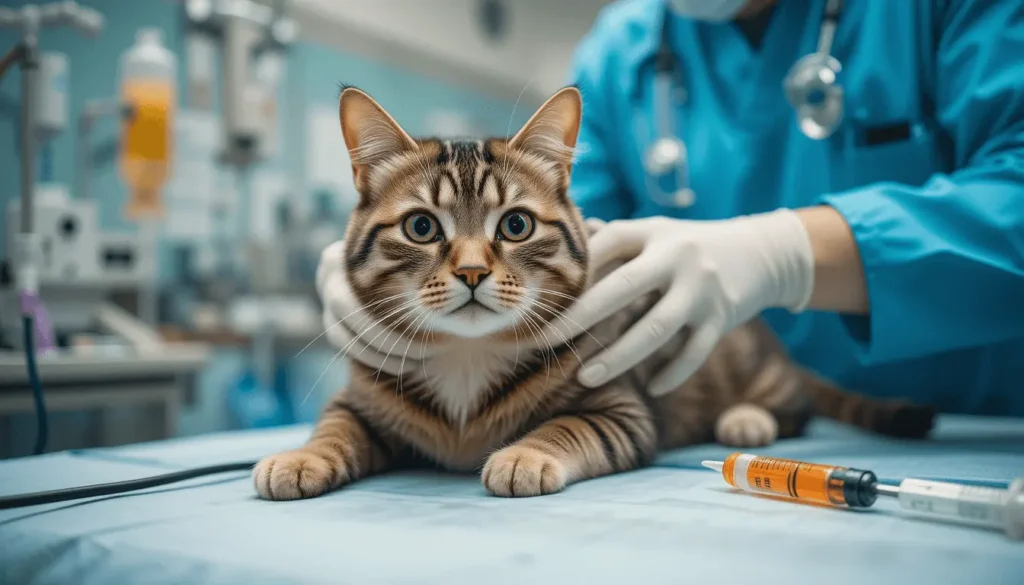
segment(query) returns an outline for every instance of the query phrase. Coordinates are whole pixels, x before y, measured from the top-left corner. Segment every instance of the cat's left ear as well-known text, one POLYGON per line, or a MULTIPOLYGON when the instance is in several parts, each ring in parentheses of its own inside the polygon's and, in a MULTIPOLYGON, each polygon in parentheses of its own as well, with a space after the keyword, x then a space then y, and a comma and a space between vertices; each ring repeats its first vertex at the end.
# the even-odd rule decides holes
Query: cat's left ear
POLYGON ((582 99, 579 90, 574 87, 565 87, 547 100, 533 115, 516 135, 508 142, 511 148, 527 151, 559 165, 564 168, 564 183, 568 183, 582 117, 582 99))

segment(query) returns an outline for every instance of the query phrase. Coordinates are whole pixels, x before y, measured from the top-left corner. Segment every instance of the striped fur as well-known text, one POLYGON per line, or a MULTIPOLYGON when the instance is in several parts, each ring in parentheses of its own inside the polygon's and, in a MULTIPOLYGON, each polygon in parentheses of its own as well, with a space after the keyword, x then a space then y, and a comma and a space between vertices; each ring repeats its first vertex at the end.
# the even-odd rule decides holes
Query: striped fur
POLYGON ((903 402, 875 401, 839 389, 791 362, 766 325, 756 320, 727 334, 700 370, 677 391, 653 400, 644 391, 656 372, 685 346, 686 331, 625 375, 597 389, 585 389, 573 380, 582 362, 614 341, 657 300, 652 294, 577 338, 552 346, 538 335, 546 322, 557 318, 588 284, 615 267, 593 274, 588 264, 586 227, 566 194, 580 115, 580 94, 571 87, 553 96, 514 138, 468 141, 412 140, 368 95, 350 88, 343 91, 340 109, 343 134, 352 154, 354 176, 361 199, 347 230, 343 263, 355 292, 375 320, 408 341, 392 350, 403 356, 430 345, 432 355, 413 371, 395 378, 352 361, 350 383, 330 401, 306 446, 262 460, 254 470, 254 486, 261 497, 279 500, 311 497, 386 469, 426 464, 458 471, 480 471, 487 491, 500 497, 555 493, 575 482, 648 465, 659 450, 714 440, 739 447, 765 445, 780 437, 799 436, 812 414, 822 414, 884 434, 922 437, 932 426, 932 411, 903 402))

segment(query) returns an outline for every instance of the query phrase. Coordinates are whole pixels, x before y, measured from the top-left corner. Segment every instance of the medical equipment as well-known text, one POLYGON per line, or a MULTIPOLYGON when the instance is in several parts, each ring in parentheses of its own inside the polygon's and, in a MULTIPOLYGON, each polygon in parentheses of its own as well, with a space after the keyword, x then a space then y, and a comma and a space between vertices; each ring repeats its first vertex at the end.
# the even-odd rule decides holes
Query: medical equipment
POLYGON ((801 131, 809 138, 819 140, 827 138, 835 132, 843 118, 843 89, 837 80, 842 67, 840 62, 831 53, 837 23, 842 7, 842 0, 828 0, 820 30, 817 51, 798 60, 789 71, 784 81, 785 96, 796 112, 801 131))
POLYGON ((675 87, 674 78, 679 74, 679 63, 670 44, 670 15, 666 14, 661 33, 662 37, 655 60, 654 101, 654 113, 657 129, 660 134, 645 153, 643 162, 647 177, 667 177, 674 169, 676 191, 667 197, 661 187, 648 185, 648 190, 656 201, 661 205, 684 208, 693 204, 695 197, 689 185, 687 151, 685 143, 673 132, 676 127, 674 115, 676 102, 686 101, 686 90, 682 87, 675 87))
MULTIPOLYGON (((41 183, 36 186, 32 228, 40 247, 36 271, 37 283, 41 288, 54 289, 72 287, 76 289, 137 286, 155 277, 155 251, 140 245, 135 235, 102 232, 100 228, 100 219, 95 201, 71 197, 66 186, 58 183, 41 183)), ((21 207, 20 202, 12 201, 8 207, 8 233, 11 234, 21 207)), ((12 238, 8 236, 7 245, 12 244, 12 238)))
MULTIPOLYGON (((234 169, 237 195, 244 200, 251 199, 249 170, 254 163, 272 154, 275 146, 277 118, 276 96, 284 67, 284 55, 298 33, 294 22, 285 15, 285 1, 276 0, 272 7, 250 0, 187 0, 184 4, 188 86, 190 102, 207 103, 212 77, 208 62, 204 62, 219 45, 221 67, 220 71, 221 133, 218 160, 234 169)), ((223 306, 239 287, 241 276, 235 268, 234 243, 238 214, 231 212, 224 200, 217 200, 213 207, 215 233, 212 248, 218 252, 214 301, 223 306)))
POLYGON ((90 35, 97 35, 103 25, 102 15, 71 0, 47 5, 25 4, 18 10, 0 9, 0 26, 20 29, 20 41, 3 60, 9 65, 15 61, 21 65, 21 105, 20 160, 21 186, 20 235, 15 247, 16 263, 15 267, 21 305, 24 351, 38 419, 38 432, 35 450, 38 454, 45 450, 48 428, 45 404, 36 364, 36 336, 48 342, 45 311, 39 299, 37 271, 39 248, 34 229, 35 157, 38 139, 37 132, 41 120, 44 136, 61 123, 62 115, 53 111, 66 106, 66 100, 53 93, 65 91, 67 83, 60 83, 66 74, 66 61, 56 57, 40 58, 38 33, 46 26, 69 26, 90 35), (47 86, 40 86, 40 70, 44 79, 51 81, 47 86))
MULTIPOLYGON (((147 306, 152 288, 156 282, 157 251, 153 242, 144 240, 139 234, 106 231, 101 228, 98 203, 89 193, 91 168, 97 159, 86 139, 80 136, 82 142, 79 165, 84 176, 76 180, 76 185, 84 190, 75 195, 62 183, 36 183, 33 197, 32 232, 39 246, 35 267, 38 292, 46 301, 46 317, 50 324, 46 332, 37 331, 37 340, 43 349, 53 349, 58 335, 62 337, 88 332, 94 325, 93 316, 112 291, 138 290, 139 307, 147 306)), ((19 332, 14 331, 17 320, 13 312, 17 303, 7 298, 15 291, 0 289, 0 331, 5 339, 14 340, 13 347, 22 349, 19 332)), ((16 250, 21 202, 13 199, 6 207, 5 244, 7 250, 16 250)), ((112 161, 117 152, 112 148, 104 150, 103 161, 112 161)), ((105 112, 116 116, 119 108, 112 104, 105 112)), ((140 315, 147 313, 140 308, 140 315)))
POLYGON ((897 498, 903 509, 931 514, 991 528, 1003 529, 1012 539, 1024 539, 1024 478, 1015 479, 1007 489, 965 485, 954 482, 907 478, 896 485, 882 484, 873 472, 845 467, 803 462, 738 452, 730 454, 724 461, 703 461, 704 466, 720 473, 728 484, 743 491, 789 498, 809 503, 842 508, 870 508, 880 496, 897 498))
POLYGON ((176 100, 175 90, 177 69, 175 56, 163 45, 160 30, 145 28, 137 32, 135 44, 124 53, 120 65, 121 100, 132 112, 123 120, 119 168, 122 179, 130 190, 126 215, 133 220, 157 218, 163 214, 161 191, 169 175, 173 146, 173 123, 176 100))
POLYGON ((208 103, 212 75, 207 60, 212 54, 215 40, 221 47, 221 108, 222 116, 221 161, 240 169, 246 167, 271 153, 277 120, 275 95, 282 74, 284 54, 297 35, 296 24, 284 14, 284 2, 278 0, 273 8, 251 0, 187 0, 184 5, 188 27, 186 31, 188 88, 191 102, 208 103))
MULTIPOLYGON (((648 178, 662 179, 675 172, 675 191, 669 194, 659 186, 647 185, 653 199, 661 205, 683 208, 693 204, 695 196, 689 185, 687 148, 684 142, 675 135, 674 108, 687 99, 685 88, 675 85, 681 73, 681 65, 671 46, 671 16, 668 7, 663 17, 659 47, 654 59, 655 71, 653 103, 655 124, 658 135, 644 154, 643 165, 648 178)), ((783 83, 783 89, 787 100, 795 111, 799 128, 809 139, 820 140, 830 137, 836 131, 843 119, 843 90, 837 79, 842 65, 831 53, 837 22, 842 10, 842 0, 828 0, 820 27, 817 50, 799 59, 788 72, 783 83)))
POLYGON ((67 96, 69 84, 68 73, 68 59, 66 54, 47 51, 40 53, 37 103, 38 108, 35 113, 35 120, 34 124, 36 137, 40 144, 45 144, 57 136, 66 128, 68 119, 68 111, 67 96))

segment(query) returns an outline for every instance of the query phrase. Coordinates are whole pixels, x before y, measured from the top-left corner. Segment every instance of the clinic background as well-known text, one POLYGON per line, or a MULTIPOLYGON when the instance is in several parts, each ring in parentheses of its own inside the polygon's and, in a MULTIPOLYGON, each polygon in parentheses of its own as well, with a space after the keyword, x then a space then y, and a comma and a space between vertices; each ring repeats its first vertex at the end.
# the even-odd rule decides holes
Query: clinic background
MULTIPOLYGON (((225 120, 220 94, 224 73, 218 39, 196 48, 188 36, 195 32, 181 0, 88 0, 78 3, 101 13, 105 21, 99 36, 90 37, 68 28, 45 28, 38 37, 41 53, 61 53, 66 59, 66 84, 52 88, 66 99, 66 122, 36 150, 36 232, 54 237, 44 259, 58 267, 40 288, 61 348, 39 360, 50 416, 49 451, 99 446, 244 428, 268 427, 314 420, 326 396, 346 381, 346 367, 323 338, 299 353, 323 329, 313 279, 321 249, 341 236, 356 196, 336 113, 339 83, 359 86, 378 100, 414 135, 504 135, 517 129, 543 100, 564 83, 573 51, 606 0, 297 0, 256 2, 282 12, 296 27, 271 70, 254 66, 247 74, 273 88, 265 97, 269 121, 258 159, 240 174, 218 160, 225 120), (125 212, 133 197, 116 166, 123 145, 118 104, 121 91, 120 60, 137 42, 142 29, 154 30, 176 61, 171 169, 161 191, 163 211, 154 221, 136 221, 125 212), (88 254, 99 255, 99 267, 91 280, 75 274, 75 263, 88 254), (76 218, 72 234, 65 219, 76 218)), ((0 458, 30 454, 37 430, 21 349, 14 296, 4 300, 0 354, 0 458)), ((0 82, 0 231, 0 255, 9 260, 19 194, 19 126, 20 70, 13 66, 0 82)), ((0 28, 0 53, 20 39, 16 31, 0 28)), ((17 9, 26 3, 2 0, 0 6, 17 9)), ((13 289, 8 265, 4 287, 13 289)))

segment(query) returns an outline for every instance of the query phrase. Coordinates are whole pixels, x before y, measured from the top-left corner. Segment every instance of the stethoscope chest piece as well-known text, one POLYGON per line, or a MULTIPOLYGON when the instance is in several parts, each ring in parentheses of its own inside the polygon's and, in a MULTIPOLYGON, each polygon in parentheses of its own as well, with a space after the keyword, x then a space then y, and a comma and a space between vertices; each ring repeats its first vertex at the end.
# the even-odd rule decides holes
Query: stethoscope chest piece
POLYGON ((842 122, 843 114, 843 89, 837 82, 841 67, 840 61, 826 53, 812 53, 800 59, 791 69, 784 82, 784 87, 786 98, 795 110, 801 131, 810 138, 819 140, 831 136, 842 122))
POLYGON ((656 188, 652 190, 652 195, 659 192, 660 196, 654 196, 655 201, 663 205, 679 208, 691 207, 695 201, 694 191, 689 187, 686 172, 688 161, 687 150, 684 141, 674 136, 662 136, 652 143, 645 156, 644 165, 647 175, 661 179, 675 173, 676 179, 682 184, 677 184, 670 194, 661 193, 660 189, 656 188))
POLYGON ((648 173, 654 176, 663 176, 673 171, 680 166, 687 164, 687 150, 684 142, 675 136, 663 136, 654 141, 646 154, 645 166, 648 173))

